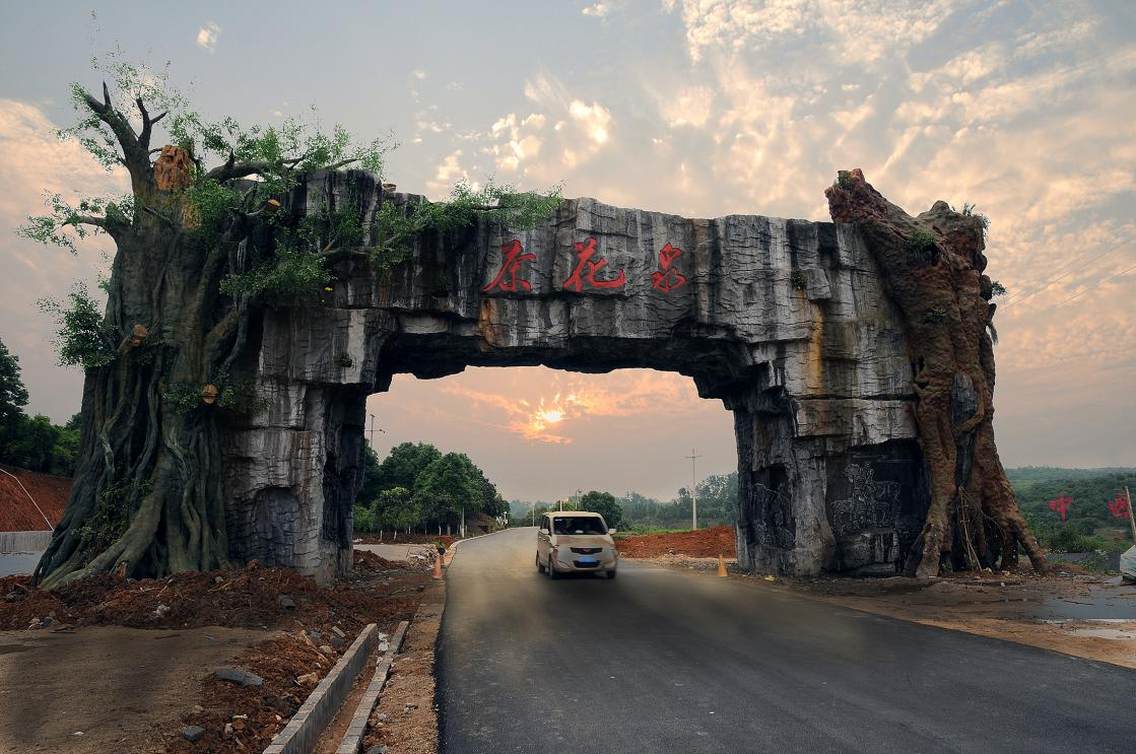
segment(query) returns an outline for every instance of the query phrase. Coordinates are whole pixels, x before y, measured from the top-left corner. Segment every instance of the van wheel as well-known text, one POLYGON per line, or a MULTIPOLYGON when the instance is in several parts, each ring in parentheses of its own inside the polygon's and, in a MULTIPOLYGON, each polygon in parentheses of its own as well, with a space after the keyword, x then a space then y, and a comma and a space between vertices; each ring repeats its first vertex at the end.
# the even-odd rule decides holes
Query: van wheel
POLYGON ((611 570, 606 572, 606 577, 608 580, 612 580, 616 578, 617 572, 615 568, 611 570))
POLYGON ((545 569, 540 560, 539 559, 539 552, 536 555, 536 566, 539 573, 543 573, 545 569))

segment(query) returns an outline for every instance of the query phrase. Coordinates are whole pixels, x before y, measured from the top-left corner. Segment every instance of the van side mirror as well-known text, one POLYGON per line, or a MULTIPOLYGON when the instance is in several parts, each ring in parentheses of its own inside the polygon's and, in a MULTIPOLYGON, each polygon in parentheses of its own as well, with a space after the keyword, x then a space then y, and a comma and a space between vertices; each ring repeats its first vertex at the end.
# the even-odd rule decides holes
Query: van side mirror
POLYGON ((548 534, 550 529, 544 528, 543 527, 539 529, 539 532, 543 534, 548 534))
POLYGON ((611 528, 607 530, 609 535, 613 535, 617 533, 619 531, 615 528, 611 528))

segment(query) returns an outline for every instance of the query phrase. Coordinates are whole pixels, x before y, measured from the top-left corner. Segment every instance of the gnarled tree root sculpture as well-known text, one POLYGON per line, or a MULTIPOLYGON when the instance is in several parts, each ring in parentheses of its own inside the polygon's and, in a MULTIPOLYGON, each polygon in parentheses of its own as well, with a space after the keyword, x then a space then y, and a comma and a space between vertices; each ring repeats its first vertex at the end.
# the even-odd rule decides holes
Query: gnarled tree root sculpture
POLYGON ((984 238, 985 220, 977 214, 955 212, 946 202, 938 201, 928 211, 913 218, 886 199, 856 170, 839 172, 837 182, 826 191, 833 221, 855 224, 881 269, 887 289, 906 322, 916 396, 915 419, 929 477, 931 497, 927 518, 909 561, 908 574, 928 577, 948 568, 957 570, 1016 565, 1019 543, 1037 571, 1045 571, 1045 558, 1021 514, 997 452, 992 424, 995 375, 991 321, 995 311, 992 282, 985 274, 984 238))

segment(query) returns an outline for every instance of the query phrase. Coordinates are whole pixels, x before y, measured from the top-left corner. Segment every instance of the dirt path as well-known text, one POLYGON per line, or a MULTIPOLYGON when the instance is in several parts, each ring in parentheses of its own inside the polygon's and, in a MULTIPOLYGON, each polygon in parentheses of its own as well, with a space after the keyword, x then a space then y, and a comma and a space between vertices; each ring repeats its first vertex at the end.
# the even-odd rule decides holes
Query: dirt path
POLYGON ((0 631, 0 754, 23 754, 27 752, 65 752, 69 754, 146 754, 163 751, 163 736, 182 727, 177 718, 185 711, 186 700, 195 697, 202 678, 252 645, 269 637, 268 631, 214 627, 174 631, 110 627, 90 627, 64 631, 0 631))
POLYGON ((386 746, 388 751, 400 754, 435 754, 438 750, 438 719, 435 704, 435 648, 445 602, 445 582, 434 582, 426 591, 423 601, 410 625, 400 653, 396 655, 390 676, 377 705, 371 716, 363 747, 364 752, 375 746, 386 746))

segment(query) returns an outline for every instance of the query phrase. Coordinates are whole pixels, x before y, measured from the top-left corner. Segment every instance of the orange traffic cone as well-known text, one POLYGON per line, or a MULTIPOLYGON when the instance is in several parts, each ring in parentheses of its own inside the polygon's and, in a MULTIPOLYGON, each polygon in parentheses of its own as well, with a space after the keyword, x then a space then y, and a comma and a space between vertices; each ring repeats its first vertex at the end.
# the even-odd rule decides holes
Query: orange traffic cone
POLYGON ((436 557, 432 575, 432 579, 443 579, 442 568, 442 558, 441 553, 436 551, 436 557))
POLYGON ((723 555, 720 554, 718 560, 717 577, 727 577, 728 575, 725 564, 723 555))

